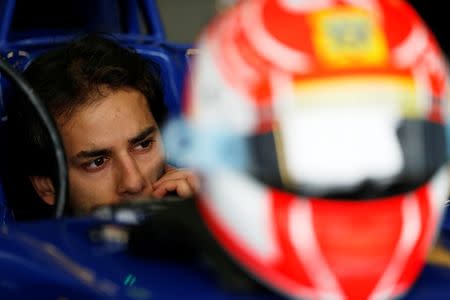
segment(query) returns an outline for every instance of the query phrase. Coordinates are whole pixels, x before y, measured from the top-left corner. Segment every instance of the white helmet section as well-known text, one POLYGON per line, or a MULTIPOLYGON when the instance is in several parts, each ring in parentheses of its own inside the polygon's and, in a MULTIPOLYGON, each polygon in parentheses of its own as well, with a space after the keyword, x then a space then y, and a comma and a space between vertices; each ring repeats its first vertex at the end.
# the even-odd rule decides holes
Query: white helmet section
POLYGON ((249 99, 243 99, 249 96, 238 92, 239 90, 231 87, 219 70, 208 43, 201 41, 199 51, 202 54, 197 56, 194 69, 193 67, 192 80, 197 83, 191 86, 191 100, 192 106, 190 107, 189 118, 192 122, 194 127, 203 128, 203 130, 205 125, 210 130, 216 129, 221 131, 228 130, 231 132, 239 134, 247 134, 253 131, 256 124, 257 116, 255 104, 249 99))

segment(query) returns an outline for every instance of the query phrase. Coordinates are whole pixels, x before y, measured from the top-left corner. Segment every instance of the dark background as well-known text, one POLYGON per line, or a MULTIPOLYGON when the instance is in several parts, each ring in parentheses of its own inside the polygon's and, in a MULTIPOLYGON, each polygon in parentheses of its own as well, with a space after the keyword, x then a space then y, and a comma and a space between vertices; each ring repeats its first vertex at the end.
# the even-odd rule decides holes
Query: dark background
POLYGON ((449 33, 450 25, 450 9, 445 7, 446 1, 434 0, 410 0, 409 3, 416 8, 417 11, 435 34, 436 37, 440 43, 443 50, 448 57, 450 57, 450 31, 449 33))
MULTIPOLYGON (((193 43, 201 31, 214 15, 219 12, 221 7, 227 6, 219 3, 232 3, 237 0, 156 0, 168 39, 174 42, 189 43, 193 43)), ((24 12, 23 20, 35 30, 40 26, 33 26, 34 22, 45 23, 46 19, 60 25, 68 22, 65 26, 77 24, 84 21, 80 16, 91 17, 98 14, 97 21, 106 22, 106 20, 119 19, 120 16, 111 17, 111 11, 107 12, 108 18, 96 12, 90 0, 74 0, 70 1, 50 0, 31 1, 23 0, 16 0, 16 15, 19 10, 24 12), (91 13, 86 13, 85 7, 90 6, 91 13), (46 12, 51 15, 46 17, 46 12), (49 5, 53 9, 48 9, 49 5)), ((446 0, 407 0, 418 12, 435 34, 447 56, 450 57, 450 34, 448 28, 450 24, 450 10, 445 7, 446 0)), ((110 8, 126 0, 105 0, 97 2, 105 4, 110 8)))

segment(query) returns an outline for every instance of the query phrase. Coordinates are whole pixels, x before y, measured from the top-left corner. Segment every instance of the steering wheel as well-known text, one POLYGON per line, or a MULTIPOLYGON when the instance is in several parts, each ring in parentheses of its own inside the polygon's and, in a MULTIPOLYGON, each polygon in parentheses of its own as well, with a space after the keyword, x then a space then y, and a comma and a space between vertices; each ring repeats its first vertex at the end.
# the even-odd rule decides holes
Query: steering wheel
POLYGON ((36 110, 39 116, 43 122, 49 133, 51 141, 54 147, 57 163, 58 181, 56 185, 57 193, 55 209, 55 217, 59 218, 63 216, 66 201, 68 193, 68 182, 66 158, 61 138, 53 119, 43 103, 39 97, 34 91, 28 82, 24 79, 22 75, 9 65, 4 58, 0 58, 0 72, 4 73, 8 78, 12 80, 27 97, 27 98, 36 110))

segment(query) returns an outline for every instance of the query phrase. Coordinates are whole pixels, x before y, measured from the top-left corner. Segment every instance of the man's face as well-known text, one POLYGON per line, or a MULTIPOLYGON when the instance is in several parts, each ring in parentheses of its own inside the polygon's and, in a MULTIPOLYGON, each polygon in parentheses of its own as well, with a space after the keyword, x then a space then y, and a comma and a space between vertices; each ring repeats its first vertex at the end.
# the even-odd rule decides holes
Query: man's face
POLYGON ((164 151, 158 127, 154 118, 148 107, 146 99, 142 93, 131 89, 122 89, 117 91, 111 91, 103 98, 91 104, 76 110, 68 121, 58 120, 58 125, 61 132, 68 161, 70 196, 71 203, 76 213, 87 213, 95 206, 151 197, 153 191, 152 184, 162 175, 164 168, 164 151))

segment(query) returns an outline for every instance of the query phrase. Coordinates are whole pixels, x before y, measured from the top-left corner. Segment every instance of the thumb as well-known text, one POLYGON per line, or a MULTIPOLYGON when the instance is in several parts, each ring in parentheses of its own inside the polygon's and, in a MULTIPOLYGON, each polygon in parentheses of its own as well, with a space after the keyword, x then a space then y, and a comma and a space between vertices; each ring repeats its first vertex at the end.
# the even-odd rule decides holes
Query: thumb
POLYGON ((164 167, 164 173, 166 173, 173 170, 174 170, 178 169, 176 168, 175 167, 171 165, 166 163, 164 167))

